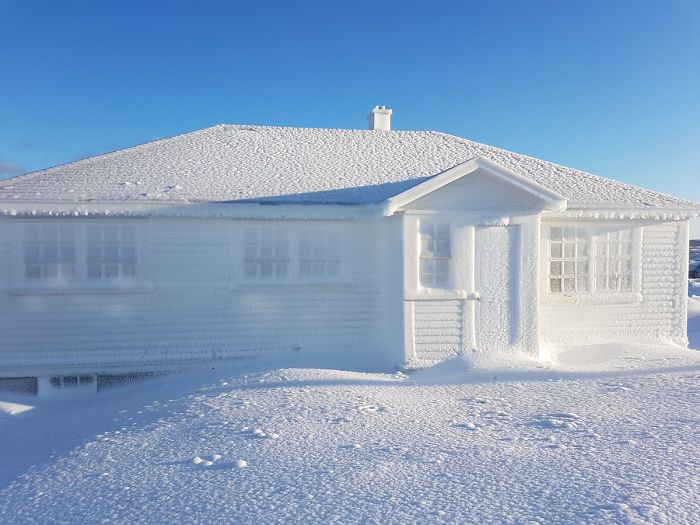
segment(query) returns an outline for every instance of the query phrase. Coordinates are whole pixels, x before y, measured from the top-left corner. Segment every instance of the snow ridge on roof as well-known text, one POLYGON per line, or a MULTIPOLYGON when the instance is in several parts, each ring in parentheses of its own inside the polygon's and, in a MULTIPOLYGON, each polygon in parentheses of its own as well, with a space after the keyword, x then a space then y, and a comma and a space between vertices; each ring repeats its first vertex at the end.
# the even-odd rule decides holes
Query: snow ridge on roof
POLYGON ((691 202, 537 159, 443 133, 428 131, 380 131, 228 125, 212 127, 69 163, 0 182, 0 202, 148 202, 171 203, 196 202, 246 202, 356 205, 382 202, 445 170, 480 155, 567 198, 569 208, 591 209, 606 208, 695 208, 691 202))

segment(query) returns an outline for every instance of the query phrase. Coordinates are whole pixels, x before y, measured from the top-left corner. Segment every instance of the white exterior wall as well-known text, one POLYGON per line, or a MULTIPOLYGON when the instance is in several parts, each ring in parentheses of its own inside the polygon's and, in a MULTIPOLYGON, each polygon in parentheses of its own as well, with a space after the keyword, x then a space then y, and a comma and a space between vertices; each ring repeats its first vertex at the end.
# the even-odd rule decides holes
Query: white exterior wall
MULTIPOLYGON (((571 344, 579 344, 630 341, 669 340, 687 346, 687 290, 686 279, 688 263, 688 221, 666 222, 638 221, 627 221, 627 224, 598 222, 597 224, 641 227, 640 272, 640 296, 633 301, 589 301, 552 304, 543 299, 540 308, 540 329, 542 341, 571 344)), ((546 237, 543 233, 541 288, 541 297, 545 298, 547 282, 545 274, 547 263, 546 237)), ((558 221, 545 220, 543 226, 562 223, 558 221)), ((565 224, 577 224, 570 221, 565 224)))
MULTIPOLYGON (((138 221, 147 224, 140 269, 152 287, 151 292, 59 295, 14 295, 9 292, 13 284, 11 274, 11 231, 22 219, 0 218, 0 375, 11 376, 82 371, 130 371, 162 365, 251 355, 260 352, 322 346, 330 352, 340 352, 357 345, 370 345, 379 340, 377 327, 380 317, 385 314, 382 289, 384 263, 379 255, 383 232, 376 222, 362 221, 342 223, 344 259, 342 264, 348 270, 343 283, 311 284, 293 282, 270 285, 244 282, 240 276, 242 246, 235 241, 243 223, 224 219, 188 219, 156 218, 138 221)), ((291 229, 298 223, 283 221, 291 229)))

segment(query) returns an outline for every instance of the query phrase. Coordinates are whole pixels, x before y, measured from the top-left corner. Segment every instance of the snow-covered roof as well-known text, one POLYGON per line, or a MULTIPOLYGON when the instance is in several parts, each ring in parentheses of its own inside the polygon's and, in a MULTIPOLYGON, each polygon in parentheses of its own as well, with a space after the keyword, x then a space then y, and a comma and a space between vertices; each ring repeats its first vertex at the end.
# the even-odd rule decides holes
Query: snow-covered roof
POLYGON ((569 208, 594 209, 695 208, 691 202, 443 133, 418 131, 382 131, 219 125, 197 131, 156 141, 20 176, 0 182, 0 202, 89 203, 112 202, 200 203, 205 202, 249 202, 352 205, 383 202, 458 164, 480 156, 516 173, 567 199, 569 208))

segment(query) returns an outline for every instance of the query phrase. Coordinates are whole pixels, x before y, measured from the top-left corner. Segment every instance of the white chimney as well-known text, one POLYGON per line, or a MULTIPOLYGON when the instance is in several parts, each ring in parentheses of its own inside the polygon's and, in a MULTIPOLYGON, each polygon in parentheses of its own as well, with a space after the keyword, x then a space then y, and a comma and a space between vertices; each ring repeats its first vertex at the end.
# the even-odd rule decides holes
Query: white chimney
POLYGON ((391 128, 391 118, 392 110, 387 108, 383 105, 377 105, 368 116, 369 128, 371 130, 378 130, 389 131, 391 128))

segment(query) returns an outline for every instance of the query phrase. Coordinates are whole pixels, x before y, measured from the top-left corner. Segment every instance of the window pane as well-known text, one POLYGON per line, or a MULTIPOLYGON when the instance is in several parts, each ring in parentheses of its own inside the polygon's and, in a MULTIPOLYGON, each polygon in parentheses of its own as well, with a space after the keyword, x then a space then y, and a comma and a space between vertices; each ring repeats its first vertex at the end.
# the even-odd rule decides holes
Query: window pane
POLYGON ((245 276, 249 278, 257 276, 257 264, 253 263, 245 263, 244 268, 244 272, 245 276))
POLYGON ((27 279, 41 279, 41 266, 36 264, 30 264, 25 266, 25 275, 27 279))
POLYGON ((59 230, 60 234, 60 242, 72 243, 74 239, 73 229, 72 225, 61 225, 59 230))
POLYGON ((558 227, 552 227, 550 231, 551 231, 551 239, 554 240, 561 240, 562 238, 562 228, 558 227))
POLYGON ((568 242, 564 244, 564 256, 567 257, 575 257, 576 253, 576 247, 575 243, 568 242))
POLYGON ((58 244, 43 244, 43 261, 48 262, 56 262, 58 259, 58 244))
POLYGON ((270 277, 273 273, 273 263, 269 261, 264 261, 260 263, 260 276, 263 277, 270 277))
POLYGON ((421 220, 419 225, 421 238, 420 245, 419 276, 421 285, 428 287, 448 283, 449 277, 451 260, 450 231, 450 225, 447 223, 434 223, 431 221, 421 220))
POLYGON ((104 225, 102 231, 102 241, 106 243, 114 243, 119 242, 119 230, 117 226, 113 225, 104 225))
POLYGON ((92 225, 87 227, 87 239, 89 243, 101 243, 101 230, 99 226, 92 225))
POLYGON ((561 261, 557 261, 555 262, 551 262, 550 265, 550 275, 553 276, 560 276, 562 273, 562 263, 561 261))
POLYGON ((552 243, 551 248, 551 255, 552 257, 561 258, 563 255, 563 251, 562 244, 558 243, 552 243))
POLYGON ((127 279, 135 279, 137 275, 136 274, 136 265, 132 263, 126 263, 128 264, 124 264, 122 269, 123 277, 127 279))
POLYGON ((118 245, 106 244, 104 247, 104 261, 113 263, 119 261, 119 252, 118 245))
POLYGON ((100 279, 102 274, 101 269, 101 265, 97 264, 89 264, 87 268, 87 275, 89 279, 100 279))
POLYGON ((312 267, 311 269, 312 263, 309 261, 301 261, 300 264, 299 268, 299 272, 301 277, 307 277, 311 276, 312 267))
POLYGON ((41 240, 40 235, 40 229, 38 225, 27 225, 25 228, 25 240, 28 242, 38 242, 41 240))
POLYGON ((131 244, 126 244, 122 246, 122 261, 127 262, 136 262, 136 249, 135 245, 131 244))
POLYGON ((58 230, 57 226, 53 225, 42 225, 42 241, 47 242, 54 242, 58 241, 58 230))
POLYGON ((560 293, 562 292, 562 288, 561 279, 550 279, 550 291, 556 293, 560 293))
POLYGON ((60 264, 60 276, 62 279, 71 280, 75 279, 75 264, 60 264))
POLYGON ((118 277, 119 275, 119 266, 116 264, 105 264, 104 267, 104 277, 110 279, 114 279, 118 277))
POLYGON ((564 275, 575 275, 575 269, 576 265, 575 261, 565 261, 564 264, 564 275))
POLYGON ((87 248, 87 258, 88 262, 97 262, 101 260, 101 244, 89 244, 87 248))
POLYGON ((28 244, 24 246, 24 258, 25 262, 33 263, 36 262, 40 262, 40 249, 39 245, 33 244, 28 244))
POLYGON ((62 244, 60 251, 60 260, 63 262, 74 262, 75 259, 74 254, 74 246, 71 244, 62 244))
POLYGON ((58 268, 57 264, 44 264, 43 267, 43 277, 49 279, 56 279, 58 276, 58 268))
POLYGON ((435 250, 435 255, 441 257, 450 257, 450 244, 448 240, 437 240, 435 250))
POLYGON ((575 292, 575 279, 571 278, 567 278, 563 279, 563 289, 564 293, 571 293, 575 292))
POLYGON ((283 277, 287 275, 288 263, 286 262, 277 262, 276 265, 276 276, 279 277, 283 277))

